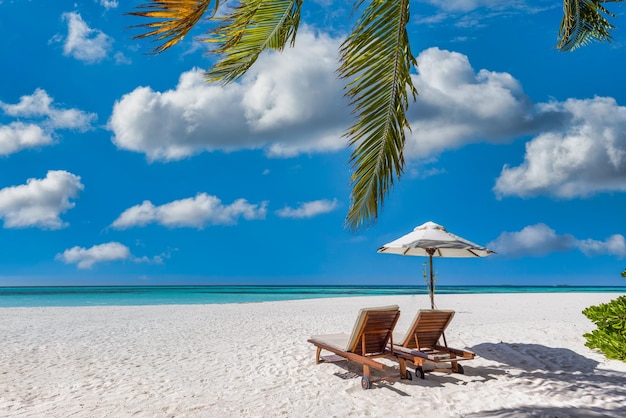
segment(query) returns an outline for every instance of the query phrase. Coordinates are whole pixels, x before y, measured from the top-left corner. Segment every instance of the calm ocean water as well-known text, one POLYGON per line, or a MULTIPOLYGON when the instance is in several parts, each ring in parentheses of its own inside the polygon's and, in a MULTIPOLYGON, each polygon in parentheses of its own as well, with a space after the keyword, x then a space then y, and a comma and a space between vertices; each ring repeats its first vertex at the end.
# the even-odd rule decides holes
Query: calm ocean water
MULTIPOLYGON (((104 286, 100 287, 0 287, 0 307, 91 306, 140 305, 190 304, 243 303, 337 297, 391 295, 407 295, 424 294, 428 292, 426 286, 263 286, 104 286)), ((626 293, 626 287, 529 286, 439 286, 436 290, 437 294, 514 293, 605 292, 626 293)))

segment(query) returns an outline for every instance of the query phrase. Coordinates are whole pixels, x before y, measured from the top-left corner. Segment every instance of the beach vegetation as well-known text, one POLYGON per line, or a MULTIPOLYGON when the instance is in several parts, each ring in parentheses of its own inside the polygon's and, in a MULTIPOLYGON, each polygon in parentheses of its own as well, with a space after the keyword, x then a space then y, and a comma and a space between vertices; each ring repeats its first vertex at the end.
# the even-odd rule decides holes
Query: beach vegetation
POLYGON ((590 333, 583 334, 587 341, 585 345, 590 348, 600 350, 607 358, 617 360, 626 361, 626 296, 622 296, 607 303, 589 307, 583 310, 583 314, 598 327, 590 333))
MULTIPOLYGON (((390 191, 403 174, 405 163, 404 155, 405 133, 411 129, 406 114, 410 100, 416 100, 417 92, 410 73, 418 64, 411 50, 407 29, 410 13, 410 0, 385 1, 377 0, 354 0, 353 5, 356 21, 350 33, 340 47, 338 75, 345 81, 345 92, 356 119, 344 134, 352 150, 351 158, 351 201, 345 225, 354 231, 375 221, 390 191)), ((227 84, 240 78, 251 68, 262 52, 270 50, 279 51, 294 45, 300 21, 303 0, 238 0, 230 7, 217 13, 221 3, 217 0, 153 0, 139 6, 130 15, 150 19, 146 23, 135 26, 145 30, 135 38, 150 38, 156 42, 153 53, 158 54, 177 44, 200 22, 209 21, 208 33, 201 39, 211 45, 208 52, 218 59, 206 72, 206 81, 227 84)), ((561 51, 571 51, 593 41, 611 41, 614 27, 608 19, 616 17, 602 4, 626 0, 563 0, 563 14, 558 32, 556 48, 561 51)))

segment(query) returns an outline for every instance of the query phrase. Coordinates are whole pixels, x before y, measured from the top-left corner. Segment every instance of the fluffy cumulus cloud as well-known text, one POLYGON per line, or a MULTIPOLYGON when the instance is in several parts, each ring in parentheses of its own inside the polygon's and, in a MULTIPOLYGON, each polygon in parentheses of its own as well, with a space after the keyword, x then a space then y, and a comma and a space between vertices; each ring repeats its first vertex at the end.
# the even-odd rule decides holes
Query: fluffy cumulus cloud
MULTIPOLYGON (((69 56, 81 61, 88 63, 96 63, 101 61, 106 58, 112 47, 113 39, 99 30, 90 28, 78 13, 74 12, 69 12, 62 15, 63 20, 67 22, 68 33, 64 40, 63 49, 64 55, 69 56)), ((103 2, 102 4, 106 7, 115 2, 103 2)))
POLYGON ((484 70, 474 71, 466 55, 431 47, 418 55, 419 73, 413 78, 420 95, 407 114, 414 132, 408 134, 405 154, 409 159, 418 160, 434 156, 446 150, 459 148, 470 143, 485 142, 496 144, 505 143, 524 136, 533 137, 527 144, 524 162, 515 168, 505 165, 493 189, 499 198, 512 195, 526 197, 549 195, 561 198, 583 197, 606 191, 626 191, 626 107, 619 105, 613 98, 569 99, 562 102, 534 103, 525 95, 519 82, 509 74, 484 70))
POLYGON ((63 253, 57 254, 56 259, 62 261, 67 264, 76 264, 78 268, 85 269, 91 268, 94 264, 104 262, 120 260, 125 260, 131 257, 130 249, 123 244, 116 242, 107 243, 93 246, 90 248, 85 248, 76 246, 66 250, 63 253))
POLYGON ((626 107, 619 106, 613 98, 596 97, 592 99, 584 100, 570 99, 564 102, 544 104, 544 108, 565 113, 570 116, 569 123, 561 128, 540 134, 526 144, 526 153, 523 163, 516 167, 505 166, 493 189, 498 196, 515 195, 523 197, 530 197, 542 194, 563 198, 583 197, 606 191, 626 191, 626 107))
POLYGON ((579 241, 577 247, 588 256, 608 254, 618 256, 621 258, 626 257, 626 241, 623 235, 619 234, 615 234, 603 241, 599 241, 591 239, 587 239, 579 241))
POLYGON ((528 226, 517 232, 504 232, 495 240, 487 244, 487 247, 503 255, 514 256, 541 256, 560 251, 569 251, 575 247, 576 239, 570 235, 557 235, 556 232, 545 224, 537 224, 528 226))
POLYGON ((172 228, 179 227, 189 227, 201 229, 210 225, 234 225, 242 217, 247 220, 264 219, 266 214, 266 201, 259 204, 250 204, 246 199, 239 199, 228 205, 224 205, 218 197, 199 192, 195 197, 173 201, 156 207, 151 201, 145 201, 139 205, 134 206, 126 210, 113 222, 112 227, 118 229, 123 229, 155 223, 172 228))
POLYGON ((19 122, 13 122, 7 125, 0 125, 0 155, 9 155, 20 151, 27 148, 33 148, 52 144, 54 142, 50 134, 45 132, 41 127, 33 124, 27 124, 19 122))
POLYGON ((12 104, 0 101, 0 108, 5 115, 18 119, 5 125, 0 124, 0 155, 9 155, 28 148, 34 148, 54 144, 53 136, 56 130, 63 129, 69 129, 84 132, 91 128, 96 115, 72 108, 64 108, 54 105, 54 100, 42 89, 36 89, 32 95, 26 95, 21 97, 18 103, 12 104))
MULTIPOLYGON (((420 95, 410 107, 407 116, 413 129, 407 136, 405 151, 408 169, 441 153, 473 143, 505 144, 522 137, 531 137, 523 164, 518 167, 504 166, 493 190, 499 198, 510 195, 529 196, 544 194, 567 198, 590 195, 598 192, 626 190, 626 110, 611 98, 571 99, 562 102, 534 103, 526 96, 520 83, 511 74, 483 69, 475 71, 466 55, 430 47, 418 55, 418 73, 412 77, 420 95)), ((304 29, 300 35, 297 46, 282 53, 265 54, 241 80, 224 87, 207 84, 198 69, 182 74, 176 89, 160 92, 141 86, 116 102, 108 125, 117 148, 144 153, 149 160, 178 160, 201 152, 220 150, 264 149, 269 156, 292 156, 303 153, 335 151, 346 147, 341 137, 350 122, 341 82, 336 76, 336 51, 340 41, 304 29)))
POLYGON ((343 94, 341 81, 336 77, 337 50, 341 40, 315 34, 303 27, 299 34, 296 46, 281 53, 269 53, 262 55, 249 72, 239 81, 223 86, 205 83, 202 71, 195 69, 182 74, 176 89, 159 92, 147 87, 139 87, 119 99, 115 104, 109 122, 109 127, 113 133, 113 141, 118 148, 144 153, 149 160, 177 160, 205 151, 232 151, 246 149, 264 149, 269 156, 291 156, 303 153, 332 151, 345 148, 347 143, 340 138, 349 124, 349 114, 343 94))
POLYGON ((517 232, 504 232, 495 240, 487 244, 487 247, 503 255, 512 257, 527 256, 544 256, 554 252, 565 252, 577 249, 589 256, 600 255, 610 255, 620 257, 626 257, 626 242, 623 235, 618 234, 612 235, 604 241, 589 239, 578 239, 569 234, 560 235, 545 224, 537 224, 528 226, 517 232))
POLYGON ((476 72, 465 55, 437 48, 429 48, 417 56, 419 73, 412 78, 419 93, 417 100, 409 107, 408 118, 413 131, 407 135, 406 154, 409 158, 416 159, 424 158, 438 154, 445 150, 459 148, 470 143, 484 142, 499 143, 507 143, 520 136, 535 132, 552 120, 556 122, 563 117, 560 113, 549 111, 537 113, 534 105, 524 93, 521 85, 514 77, 507 73, 494 72, 483 69, 476 72))
POLYGON ((286 207, 277 211, 277 215, 284 218, 310 218, 333 211, 338 205, 337 199, 329 200, 323 199, 301 203, 297 208, 286 207))
POLYGON ((153 258, 143 257, 137 257, 133 255, 128 247, 118 242, 110 242, 102 244, 96 245, 89 248, 85 248, 76 246, 66 250, 62 253, 56 254, 56 259, 67 264, 75 264, 80 269, 91 269, 95 264, 99 263, 115 261, 131 261, 137 263, 162 263, 162 256, 157 256, 153 258))
POLYGON ((68 109, 53 105, 54 99, 48 95, 45 90, 39 88, 31 95, 26 95, 21 97, 18 103, 14 104, 10 104, 0 101, 0 107, 6 115, 22 118, 39 119, 44 127, 51 129, 71 129, 83 132, 89 130, 92 126, 92 122, 96 119, 96 115, 72 108, 68 109))
POLYGON ((58 229, 68 226, 59 216, 75 206, 73 200, 84 187, 80 181, 80 177, 66 171, 49 171, 44 179, 28 179, 26 184, 0 189, 0 217, 4 222, 4 228, 18 228, 35 227, 45 229, 58 229))

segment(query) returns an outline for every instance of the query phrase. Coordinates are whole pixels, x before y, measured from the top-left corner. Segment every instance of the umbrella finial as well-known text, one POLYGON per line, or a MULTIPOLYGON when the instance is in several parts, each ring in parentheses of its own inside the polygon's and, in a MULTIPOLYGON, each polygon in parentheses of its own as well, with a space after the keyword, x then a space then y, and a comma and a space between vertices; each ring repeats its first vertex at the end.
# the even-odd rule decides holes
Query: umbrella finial
POLYGON ((414 228, 414 231, 431 229, 435 230, 439 230, 446 231, 445 227, 431 221, 428 221, 421 225, 414 228))

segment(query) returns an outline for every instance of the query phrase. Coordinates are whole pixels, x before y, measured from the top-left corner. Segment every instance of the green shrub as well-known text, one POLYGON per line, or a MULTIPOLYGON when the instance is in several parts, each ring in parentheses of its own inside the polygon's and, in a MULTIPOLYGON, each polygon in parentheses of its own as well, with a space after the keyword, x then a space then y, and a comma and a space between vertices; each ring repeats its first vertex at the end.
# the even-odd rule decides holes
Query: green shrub
POLYGON ((607 358, 626 361, 626 296, 621 296, 607 303, 588 307, 581 312, 596 325, 598 328, 590 333, 583 334, 587 341, 585 345, 590 348, 597 349, 604 354, 607 358))

